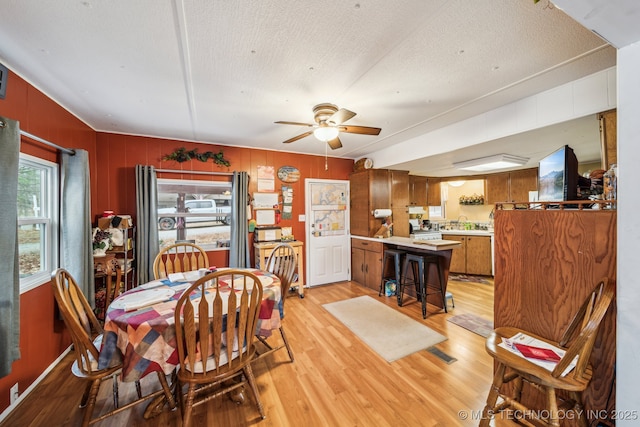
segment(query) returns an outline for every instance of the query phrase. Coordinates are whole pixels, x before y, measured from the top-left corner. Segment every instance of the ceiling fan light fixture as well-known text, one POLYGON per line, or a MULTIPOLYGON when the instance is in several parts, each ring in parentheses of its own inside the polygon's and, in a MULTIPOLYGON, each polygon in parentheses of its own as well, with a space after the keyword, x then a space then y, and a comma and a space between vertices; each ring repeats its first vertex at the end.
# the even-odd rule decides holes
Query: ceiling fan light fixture
POLYGON ((338 136, 339 132, 338 128, 329 126, 323 126, 316 128, 313 132, 314 136, 319 140, 325 142, 335 139, 338 136))
POLYGON ((453 163, 453 165, 456 169, 480 172, 503 169, 525 165, 529 159, 524 157, 517 156, 506 154, 500 154, 491 156, 459 162, 453 163))

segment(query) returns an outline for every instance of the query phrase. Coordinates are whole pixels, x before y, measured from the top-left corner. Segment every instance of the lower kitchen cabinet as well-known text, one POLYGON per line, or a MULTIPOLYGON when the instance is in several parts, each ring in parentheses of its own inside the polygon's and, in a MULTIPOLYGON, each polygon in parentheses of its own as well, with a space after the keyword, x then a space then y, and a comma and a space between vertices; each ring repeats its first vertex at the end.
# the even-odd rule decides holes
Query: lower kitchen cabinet
POLYGON ((351 272, 352 280, 368 288, 375 290, 379 290, 382 271, 383 242, 373 242, 360 239, 351 239, 351 272))
POLYGON ((453 249, 450 267, 450 272, 479 275, 492 275, 491 236, 452 235, 443 234, 443 239, 448 240, 457 241, 461 243, 460 247, 453 249))

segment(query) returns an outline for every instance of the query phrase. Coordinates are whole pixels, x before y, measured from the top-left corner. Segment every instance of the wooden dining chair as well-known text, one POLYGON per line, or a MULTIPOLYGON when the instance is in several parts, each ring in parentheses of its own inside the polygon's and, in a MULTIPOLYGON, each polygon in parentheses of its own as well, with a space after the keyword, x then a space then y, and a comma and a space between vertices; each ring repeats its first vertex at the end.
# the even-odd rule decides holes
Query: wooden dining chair
POLYGON ((137 383, 138 399, 130 402, 123 406, 119 406, 117 376, 121 371, 123 365, 119 364, 106 368, 98 368, 99 351, 101 346, 104 331, 92 310, 86 298, 69 272, 64 269, 60 268, 52 273, 52 284, 55 298, 63 319, 72 338, 76 360, 72 366, 72 374, 89 382, 79 407, 85 407, 82 427, 87 426, 120 412, 149 399, 163 394, 171 408, 175 408, 175 401, 163 372, 157 372, 161 389, 142 397, 137 383), (105 379, 113 378, 113 409, 94 419, 91 418, 100 386, 105 379))
POLYGON ((552 341, 514 327, 499 327, 486 339, 486 350, 497 363, 494 378, 480 422, 480 427, 488 427, 491 419, 502 410, 513 409, 526 416, 534 416, 538 414, 548 415, 548 418, 535 418, 536 424, 555 426, 559 426, 559 410, 574 410, 581 426, 586 427, 587 423, 582 405, 582 393, 591 381, 592 371, 589 360, 601 322, 613 299, 615 290, 615 283, 606 277, 599 280, 598 285, 591 291, 563 334, 559 342, 552 341), (500 346, 504 338, 510 338, 520 332, 567 351, 551 371, 550 371, 500 346), (525 383, 543 392, 547 406, 545 411, 533 411, 521 402, 522 390, 525 383), (559 407, 556 391, 564 390, 568 397, 559 407), (508 394, 501 389, 503 385, 513 381, 512 392, 508 394), (577 358, 577 364, 569 373, 564 374, 570 364, 577 358), (502 401, 497 404, 499 397, 502 401))
POLYGON ((177 372, 179 402, 182 411, 183 427, 191 426, 192 410, 194 406, 248 384, 251 390, 261 417, 265 417, 251 365, 255 355, 254 337, 261 305, 263 289, 259 278, 248 271, 232 269, 214 272, 200 278, 184 292, 178 301, 175 309, 176 345, 178 350, 179 368, 177 372), (206 295, 206 298, 198 297, 192 299, 194 295, 206 295), (182 394, 185 384, 187 388, 186 394, 182 394))
POLYGON ((284 319, 284 308, 287 295, 289 291, 297 264, 297 257, 294 248, 290 245, 286 243, 279 243, 273 250, 266 261, 265 270, 275 275, 280 279, 281 285, 281 302, 280 311, 281 323, 279 330, 284 345, 276 347, 271 346, 265 337, 258 336, 258 338, 268 349, 268 351, 260 354, 260 357, 264 356, 282 348, 286 347, 291 362, 294 362, 294 356, 290 345, 287 339, 282 323, 284 319))
POLYGON ((168 275, 174 273, 192 271, 209 267, 209 261, 206 252, 199 246, 192 243, 183 242, 173 244, 162 249, 155 258, 153 267, 154 277, 156 280, 168 277, 168 275))

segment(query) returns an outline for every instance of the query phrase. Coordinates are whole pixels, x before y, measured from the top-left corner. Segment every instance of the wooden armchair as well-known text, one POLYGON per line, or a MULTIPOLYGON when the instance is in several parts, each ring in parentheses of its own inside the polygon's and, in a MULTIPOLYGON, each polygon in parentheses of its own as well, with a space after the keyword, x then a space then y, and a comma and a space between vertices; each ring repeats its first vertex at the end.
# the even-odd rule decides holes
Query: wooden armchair
POLYGON ((480 423, 480 427, 487 427, 491 418, 504 409, 514 409, 529 415, 544 414, 546 418, 535 418, 536 425, 559 426, 559 410, 573 410, 581 426, 587 427, 587 423, 582 405, 582 394, 591 380, 592 370, 589 361, 600 324, 613 299, 615 291, 615 283, 605 278, 601 279, 596 287, 592 290, 567 328, 558 343, 512 327, 499 327, 486 339, 486 350, 497 363, 497 367, 480 423), (520 332, 567 351, 551 371, 544 368, 500 346, 503 338, 510 338, 520 332), (520 401, 524 382, 544 392, 547 408, 543 411, 533 411, 520 401), (556 391, 565 390, 569 397, 559 406, 556 391), (509 395, 500 391, 503 385, 513 381, 513 393, 509 395), (568 367, 577 358, 576 367, 564 375, 568 367), (502 401, 497 404, 498 398, 502 401))
POLYGON ((209 267, 209 261, 206 252, 198 245, 191 243, 181 242, 163 248, 155 258, 153 267, 154 277, 156 280, 168 277, 168 275, 174 273, 192 271, 209 267))
POLYGON ((85 408, 82 426, 87 426, 127 409, 139 403, 162 394, 171 407, 175 408, 175 401, 163 372, 158 372, 158 378, 162 389, 142 397, 137 383, 138 399, 119 407, 118 394, 118 383, 117 376, 123 368, 121 364, 105 368, 98 368, 99 353, 103 335, 103 329, 73 277, 66 270, 59 268, 52 275, 52 284, 54 293, 60 312, 72 338, 76 360, 72 366, 72 372, 75 376, 85 379, 88 383, 80 405, 85 408), (113 409, 94 419, 91 419, 101 382, 113 377, 113 409))
MULTIPOLYGON (((284 308, 286 297, 288 293, 293 279, 294 273, 297 263, 297 257, 294 249, 291 245, 284 243, 279 243, 273 250, 267 260, 265 266, 266 271, 276 275, 281 280, 281 299, 280 316, 282 321, 284 318, 284 308)), ((282 324, 279 329, 284 345, 286 348, 291 362, 294 362, 294 356, 288 341, 282 324)), ((275 348, 270 345, 264 337, 257 336, 259 339, 269 350, 259 356, 263 356, 284 347, 280 346, 275 348)))

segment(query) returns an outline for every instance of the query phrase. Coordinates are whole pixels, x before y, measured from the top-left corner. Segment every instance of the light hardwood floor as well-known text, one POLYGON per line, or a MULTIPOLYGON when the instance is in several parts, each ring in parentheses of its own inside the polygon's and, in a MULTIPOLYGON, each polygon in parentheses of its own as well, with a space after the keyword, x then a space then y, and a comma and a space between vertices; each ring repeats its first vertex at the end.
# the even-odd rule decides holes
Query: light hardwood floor
MULTIPOLYGON (((493 318, 493 284, 450 281, 448 290, 454 294, 455 307, 446 314, 429 305, 428 319, 423 320, 419 303, 409 297, 401 308, 397 306, 395 297, 378 297, 377 293, 352 282, 315 287, 305 291, 305 298, 289 297, 286 303, 285 329, 295 355, 295 363, 288 362, 285 348, 256 362, 254 369, 267 419, 261 420, 254 403, 250 400, 239 406, 226 397, 214 399, 194 409, 193 426, 240 426, 257 424, 266 426, 476 426, 492 380, 493 363, 484 350, 484 338, 446 320, 451 316, 471 312, 489 319, 493 318), (389 364, 363 343, 321 306, 326 303, 361 296, 369 295, 423 323, 449 338, 435 347, 457 360, 449 364, 427 351, 421 351, 389 364)), ((82 411, 78 406, 85 386, 70 373, 69 356, 2 422, 1 426, 74 426, 80 424, 82 411)), ((143 420, 144 404, 93 425, 98 426, 181 426, 180 411, 166 411, 151 420, 143 420)), ((110 406, 111 381, 101 387, 99 408, 110 406)), ((131 384, 124 383, 121 387, 121 399, 125 400, 135 393, 131 384)), ((142 380, 143 389, 153 387, 155 375, 150 375, 142 380)))

